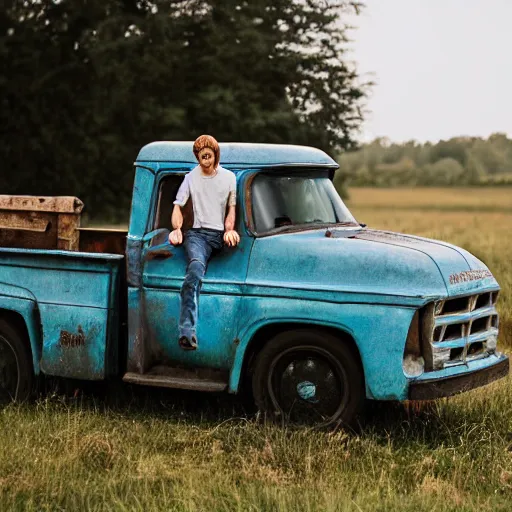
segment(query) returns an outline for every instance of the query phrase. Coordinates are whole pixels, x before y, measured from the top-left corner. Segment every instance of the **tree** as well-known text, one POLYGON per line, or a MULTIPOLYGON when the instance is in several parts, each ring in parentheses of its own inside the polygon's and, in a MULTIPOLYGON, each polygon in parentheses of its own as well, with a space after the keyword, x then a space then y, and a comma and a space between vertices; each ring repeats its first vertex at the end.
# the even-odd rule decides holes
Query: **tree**
POLYGON ((464 185, 495 184, 505 186, 510 183, 512 172, 512 140, 504 134, 493 134, 487 140, 473 137, 455 137, 447 141, 441 141, 435 144, 430 142, 422 144, 412 141, 401 144, 392 144, 380 138, 362 146, 359 150, 344 154, 338 159, 349 184, 377 186, 422 185, 464 185))
POLYGON ((443 158, 432 164, 428 165, 423 168, 423 172, 419 184, 428 185, 456 185, 463 179, 464 169, 458 161, 452 158, 443 158))
POLYGON ((201 133, 209 132, 224 140, 308 143, 332 152, 355 147, 354 134, 362 119, 360 110, 366 86, 358 84, 356 71, 347 64, 344 54, 348 30, 342 18, 349 11, 359 11, 359 2, 328 0, 278 0, 274 2, 230 0, 215 2, 211 0, 14 0, 0 8, 0 95, 2 99, 0 151, 6 170, 0 178, 3 193, 78 194, 91 212, 114 215, 128 210, 132 180, 131 164, 141 145, 156 139, 193 139, 201 133))

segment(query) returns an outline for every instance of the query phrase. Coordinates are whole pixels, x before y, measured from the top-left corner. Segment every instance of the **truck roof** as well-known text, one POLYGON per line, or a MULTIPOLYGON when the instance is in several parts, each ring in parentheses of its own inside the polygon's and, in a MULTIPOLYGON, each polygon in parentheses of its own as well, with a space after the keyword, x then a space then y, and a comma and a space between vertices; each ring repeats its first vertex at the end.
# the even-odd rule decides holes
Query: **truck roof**
MULTIPOLYGON (((220 143, 220 164, 224 166, 248 166, 253 167, 270 166, 319 166, 335 169, 339 166, 333 159, 324 152, 316 148, 306 146, 251 143, 220 143)), ((157 141, 143 147, 138 154, 136 162, 178 162, 198 164, 193 152, 193 141, 157 141)))

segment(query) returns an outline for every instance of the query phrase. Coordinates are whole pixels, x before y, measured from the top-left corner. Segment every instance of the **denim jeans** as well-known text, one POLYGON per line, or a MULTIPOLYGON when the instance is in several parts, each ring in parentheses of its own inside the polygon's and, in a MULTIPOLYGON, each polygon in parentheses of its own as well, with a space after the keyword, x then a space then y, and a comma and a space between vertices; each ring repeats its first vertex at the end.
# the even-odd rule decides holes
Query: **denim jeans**
POLYGON ((187 259, 187 272, 181 290, 181 306, 179 326, 179 337, 185 336, 189 338, 196 335, 196 330, 198 315, 199 296, 203 277, 206 271, 207 265, 213 251, 217 251, 221 249, 223 244, 223 232, 204 228, 189 229, 185 235, 184 246, 187 259))

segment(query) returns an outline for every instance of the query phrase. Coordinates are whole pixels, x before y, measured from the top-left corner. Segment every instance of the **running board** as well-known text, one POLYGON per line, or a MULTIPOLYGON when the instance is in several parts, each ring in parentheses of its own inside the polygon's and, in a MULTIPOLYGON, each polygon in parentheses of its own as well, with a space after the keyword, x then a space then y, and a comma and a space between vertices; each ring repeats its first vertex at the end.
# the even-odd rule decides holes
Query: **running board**
POLYGON ((141 374, 133 372, 129 372, 124 375, 123 381, 128 383, 151 386, 213 392, 221 392, 226 390, 228 386, 228 374, 219 370, 201 369, 187 369, 174 367, 158 366, 151 369, 146 374, 141 374))

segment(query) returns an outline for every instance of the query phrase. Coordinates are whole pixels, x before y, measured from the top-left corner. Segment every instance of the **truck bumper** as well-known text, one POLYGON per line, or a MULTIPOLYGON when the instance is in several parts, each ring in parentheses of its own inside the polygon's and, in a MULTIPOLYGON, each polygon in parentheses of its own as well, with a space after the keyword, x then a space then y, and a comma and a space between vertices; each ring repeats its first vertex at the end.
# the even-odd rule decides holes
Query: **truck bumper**
POLYGON ((459 373, 435 378, 424 378, 413 381, 409 385, 408 399, 413 400, 427 400, 450 396, 482 386, 506 376, 509 372, 509 358, 501 354, 498 356, 489 356, 494 359, 493 364, 477 368, 473 370, 467 368, 467 366, 457 367, 463 369, 459 373))

